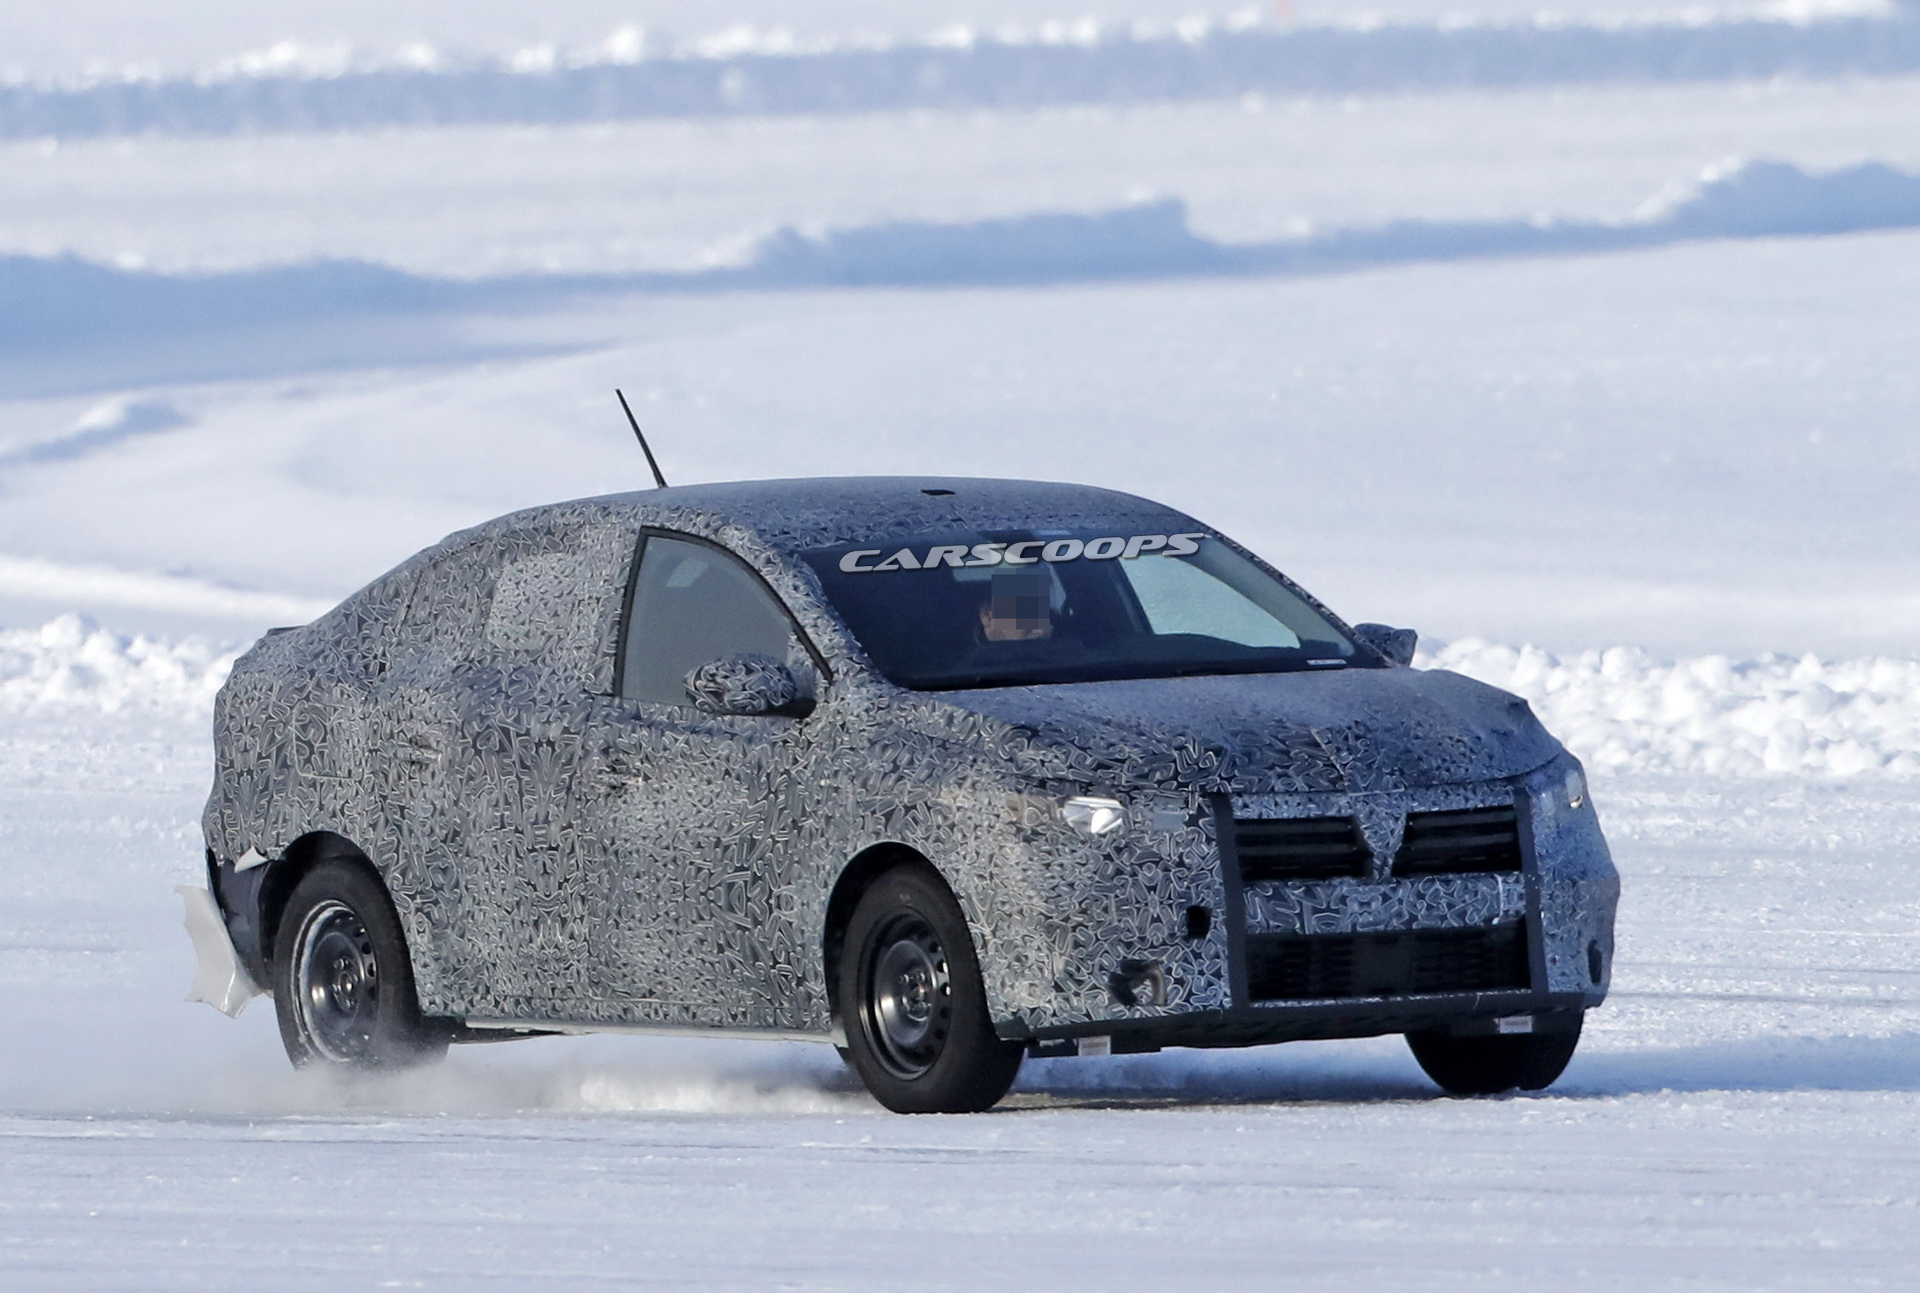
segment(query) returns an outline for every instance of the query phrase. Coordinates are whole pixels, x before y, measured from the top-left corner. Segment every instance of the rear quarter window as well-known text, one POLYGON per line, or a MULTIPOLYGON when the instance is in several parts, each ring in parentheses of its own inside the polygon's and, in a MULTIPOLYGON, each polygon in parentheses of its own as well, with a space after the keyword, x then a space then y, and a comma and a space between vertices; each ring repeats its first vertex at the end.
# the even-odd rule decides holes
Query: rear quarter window
POLYGON ((478 647, 503 665, 541 663, 560 683, 603 695, 612 692, 614 642, 634 535, 622 526, 589 526, 557 531, 520 532, 501 542, 482 621, 477 626, 478 647))

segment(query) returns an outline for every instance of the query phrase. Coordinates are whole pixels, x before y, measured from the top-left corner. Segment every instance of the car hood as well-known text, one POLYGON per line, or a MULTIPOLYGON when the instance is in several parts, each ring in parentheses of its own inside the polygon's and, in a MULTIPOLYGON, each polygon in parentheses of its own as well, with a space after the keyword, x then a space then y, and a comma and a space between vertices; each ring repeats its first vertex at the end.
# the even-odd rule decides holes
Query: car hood
POLYGON ((1085 683, 942 693, 939 702, 978 721, 998 754, 1028 778, 1119 790, 1165 787, 1220 793, 1366 792, 1476 782, 1521 775, 1553 759, 1562 750, 1522 699, 1457 674, 1440 671, 1390 668, 1085 683))

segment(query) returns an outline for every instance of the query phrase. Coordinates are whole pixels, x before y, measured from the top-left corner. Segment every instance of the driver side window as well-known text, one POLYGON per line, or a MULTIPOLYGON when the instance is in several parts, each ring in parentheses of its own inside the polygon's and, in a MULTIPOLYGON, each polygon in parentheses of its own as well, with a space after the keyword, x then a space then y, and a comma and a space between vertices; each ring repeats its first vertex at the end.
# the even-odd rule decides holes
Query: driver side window
POLYGON ((684 680, 691 670, 723 657, 755 652, 788 662, 798 645, 787 613, 753 572, 735 557, 710 545, 654 535, 645 538, 635 575, 626 630, 620 682, 621 697, 679 706, 690 704, 684 680))

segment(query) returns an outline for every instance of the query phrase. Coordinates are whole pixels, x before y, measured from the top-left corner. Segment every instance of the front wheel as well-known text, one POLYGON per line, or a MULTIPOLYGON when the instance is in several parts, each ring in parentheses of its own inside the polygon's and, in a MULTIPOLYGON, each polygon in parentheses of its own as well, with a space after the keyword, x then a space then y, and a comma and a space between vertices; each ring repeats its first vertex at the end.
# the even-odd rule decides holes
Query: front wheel
POLYGON ((839 997, 848 1059, 872 1094, 886 1107, 899 1113, 976 1112, 992 1107, 1010 1088, 1023 1059, 1023 1046, 1000 1040, 992 1028, 977 960, 964 916, 943 881, 928 867, 902 865, 883 875, 864 893, 850 921, 839 971, 839 997))
POLYGON ((367 868, 347 861, 328 861, 313 869, 296 887, 283 914, 276 936, 272 970, 273 991, 283 1043, 293 1064, 343 1071, 391 1070, 412 1067, 441 1057, 449 1041, 446 1029, 432 1027, 420 1014, 403 933, 386 890, 367 868))
POLYGON ((1416 1060, 1431 1079, 1449 1094, 1460 1096, 1498 1095, 1516 1089, 1532 1091, 1544 1090, 1561 1076, 1574 1054, 1580 1038, 1582 1016, 1575 1015, 1570 1029, 1530 1034, 1457 1037, 1440 1032, 1410 1032, 1405 1037, 1416 1060))

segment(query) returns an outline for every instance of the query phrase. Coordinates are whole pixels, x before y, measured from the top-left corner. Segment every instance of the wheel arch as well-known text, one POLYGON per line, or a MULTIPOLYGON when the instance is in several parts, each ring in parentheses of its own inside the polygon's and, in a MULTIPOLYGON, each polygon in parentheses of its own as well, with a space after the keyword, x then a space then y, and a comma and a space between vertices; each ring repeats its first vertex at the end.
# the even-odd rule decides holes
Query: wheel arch
POLYGON ((280 858, 270 863, 262 880, 257 900, 262 968, 270 972, 280 924, 289 901, 302 879, 322 863, 341 861, 360 867, 385 890, 386 882, 365 851, 345 837, 332 831, 318 830, 302 835, 289 844, 280 858))
POLYGON ((846 933, 854 912, 865 893, 881 876, 900 865, 921 866, 938 877, 952 891, 951 881, 919 850, 900 842, 884 842, 869 846, 848 862, 836 880, 828 901, 823 931, 822 962, 830 1018, 837 1027, 839 1020, 839 971, 846 933))

